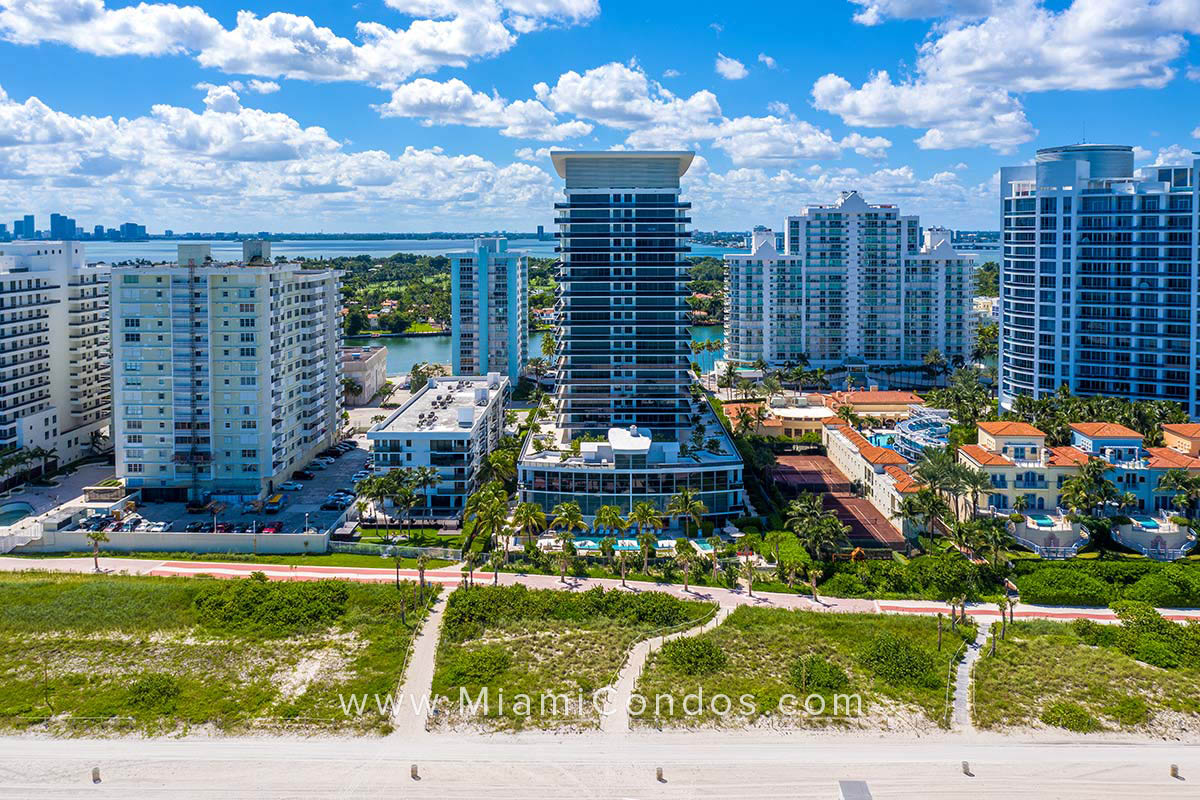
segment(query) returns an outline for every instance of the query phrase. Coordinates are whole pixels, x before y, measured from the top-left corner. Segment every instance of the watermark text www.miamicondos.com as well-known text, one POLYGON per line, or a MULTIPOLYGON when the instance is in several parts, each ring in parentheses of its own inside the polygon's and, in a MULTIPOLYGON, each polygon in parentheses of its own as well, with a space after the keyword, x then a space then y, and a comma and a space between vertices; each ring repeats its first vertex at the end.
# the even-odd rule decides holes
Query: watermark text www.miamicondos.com
MULTIPOLYGON (((502 689, 494 694, 485 686, 473 698, 466 688, 460 688, 457 703, 444 696, 423 697, 387 694, 365 694, 337 695, 344 716, 359 716, 373 712, 389 716, 409 711, 418 716, 454 711, 465 716, 573 716, 595 712, 605 717, 617 713, 621 708, 614 702, 613 689, 606 687, 588 695, 581 691, 575 694, 547 692, 533 695, 522 693, 507 698, 502 689)), ((706 693, 699 686, 696 691, 680 697, 673 694, 656 694, 652 698, 635 692, 625 702, 625 711, 631 716, 654 715, 672 717, 680 713, 689 717, 708 715, 720 717, 744 716, 751 717, 768 710, 760 707, 754 695, 745 693, 735 697, 720 693, 706 693)), ((774 702, 773 712, 788 716, 823 717, 856 717, 862 715, 862 698, 859 694, 807 695, 783 694, 774 702)))

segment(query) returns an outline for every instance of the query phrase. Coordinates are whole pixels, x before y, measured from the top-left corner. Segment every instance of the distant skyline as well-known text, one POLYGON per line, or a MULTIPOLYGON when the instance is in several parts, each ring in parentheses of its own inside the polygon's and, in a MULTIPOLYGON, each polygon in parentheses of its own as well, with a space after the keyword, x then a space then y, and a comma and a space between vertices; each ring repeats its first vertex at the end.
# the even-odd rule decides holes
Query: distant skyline
POLYGON ((865 0, 800 4, 664 0, 651 4, 597 0, 369 0, 347 5, 295 0, 286 6, 207 0, 188 5, 97 0, 0 0, 0 155, 0 223, 32 213, 48 228, 50 212, 67 213, 86 227, 135 219, 151 230, 396 231, 549 230, 559 184, 546 153, 551 149, 692 148, 699 154, 683 185, 697 229, 747 230, 760 223, 777 229, 786 215, 857 188, 869 202, 895 202, 927 223, 965 229, 996 229, 998 167, 1030 160, 1038 147, 1088 140, 1136 145, 1138 165, 1187 162, 1200 142, 1200 57, 1191 50, 1200 31, 1200 0, 1073 0, 865 0))

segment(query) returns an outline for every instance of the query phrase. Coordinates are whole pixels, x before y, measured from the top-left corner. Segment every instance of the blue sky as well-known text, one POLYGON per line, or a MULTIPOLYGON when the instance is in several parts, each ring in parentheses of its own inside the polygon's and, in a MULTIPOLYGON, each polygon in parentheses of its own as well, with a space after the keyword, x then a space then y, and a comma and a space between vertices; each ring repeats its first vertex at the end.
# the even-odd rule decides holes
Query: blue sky
POLYGON ((155 230, 470 230, 548 226, 559 183, 545 154, 549 149, 694 148, 700 156, 685 181, 697 228, 745 229, 835 198, 840 189, 858 189, 874 202, 895 202, 932 225, 996 228, 995 176, 1001 165, 1026 162, 1037 147, 1086 140, 1135 144, 1140 164, 1183 162, 1200 141, 1200 53, 1192 53, 1200 26, 1200 0, 1008 0, 855 0, 797 3, 635 2, 608 0, 366 0, 353 4, 306 1, 270 2, 127 3, 119 0, 0 0, 0 135, 0 221, 61 210, 87 225, 137 219, 155 230))

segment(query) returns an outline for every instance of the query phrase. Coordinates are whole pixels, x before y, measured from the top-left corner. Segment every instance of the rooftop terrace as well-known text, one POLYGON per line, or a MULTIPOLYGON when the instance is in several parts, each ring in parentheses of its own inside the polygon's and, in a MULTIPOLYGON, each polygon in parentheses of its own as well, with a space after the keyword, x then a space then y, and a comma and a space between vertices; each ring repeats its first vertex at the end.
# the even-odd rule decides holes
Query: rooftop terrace
POLYGON ((491 405, 508 389, 508 378, 497 373, 490 373, 486 376, 455 376, 431 378, 428 384, 385 420, 372 427, 371 433, 469 433, 491 405))

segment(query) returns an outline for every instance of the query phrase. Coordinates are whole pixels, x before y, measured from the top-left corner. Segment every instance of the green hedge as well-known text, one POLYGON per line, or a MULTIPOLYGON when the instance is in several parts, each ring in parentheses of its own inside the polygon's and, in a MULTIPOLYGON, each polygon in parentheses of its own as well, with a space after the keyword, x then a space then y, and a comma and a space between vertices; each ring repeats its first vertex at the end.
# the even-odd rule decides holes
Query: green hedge
POLYGON ((1166 564, 1149 560, 1121 561, 1072 560, 1064 562, 1016 561, 1014 581, 1024 602, 1052 605, 1106 606, 1121 599, 1144 602, 1154 606, 1179 608, 1200 606, 1200 566, 1180 564, 1166 564))

